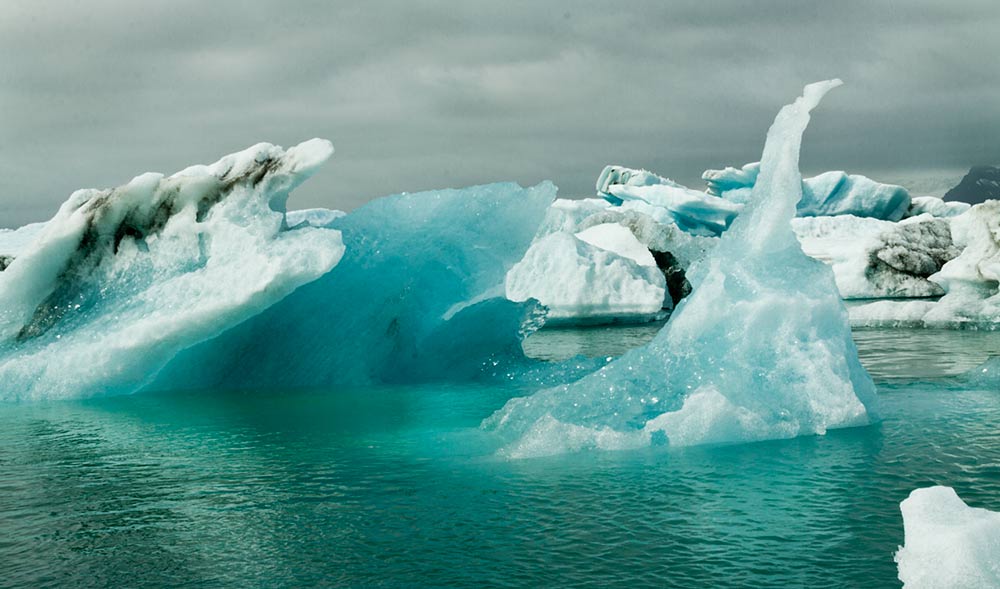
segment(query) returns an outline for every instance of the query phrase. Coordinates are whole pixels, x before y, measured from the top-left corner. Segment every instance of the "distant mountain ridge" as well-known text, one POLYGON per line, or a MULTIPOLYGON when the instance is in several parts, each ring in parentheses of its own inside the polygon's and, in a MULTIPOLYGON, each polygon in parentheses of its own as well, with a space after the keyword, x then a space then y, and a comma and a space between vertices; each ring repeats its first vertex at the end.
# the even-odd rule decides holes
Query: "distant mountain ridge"
POLYGON ((1000 199, 1000 166, 993 166, 983 165, 981 166, 973 166, 957 185, 948 191, 944 196, 944 200, 957 200, 972 203, 977 203, 992 199, 1000 199))

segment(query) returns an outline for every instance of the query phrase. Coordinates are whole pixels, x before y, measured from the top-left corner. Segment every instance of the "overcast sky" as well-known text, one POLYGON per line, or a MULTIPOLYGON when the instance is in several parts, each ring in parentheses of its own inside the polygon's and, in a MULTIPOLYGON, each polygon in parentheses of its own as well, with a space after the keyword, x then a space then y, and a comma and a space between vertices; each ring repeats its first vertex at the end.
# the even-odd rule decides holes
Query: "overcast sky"
POLYGON ((697 187, 702 169, 758 160, 767 127, 780 106, 797 96, 805 82, 840 76, 847 84, 831 93, 815 114, 804 145, 804 172, 839 169, 912 184, 925 193, 953 182, 972 164, 1000 163, 1000 1, 838 1, 546 2, 314 1, 254 2, 178 0, 168 2, 1 0, 0 11, 0 227, 47 219, 75 188, 116 186, 145 171, 171 172, 264 141, 288 146, 315 136, 331 139, 337 150, 331 163, 291 197, 290 207, 353 208, 371 198, 399 192, 509 180, 527 184, 553 179, 564 196, 592 195, 595 177, 607 162, 644 167, 697 187))

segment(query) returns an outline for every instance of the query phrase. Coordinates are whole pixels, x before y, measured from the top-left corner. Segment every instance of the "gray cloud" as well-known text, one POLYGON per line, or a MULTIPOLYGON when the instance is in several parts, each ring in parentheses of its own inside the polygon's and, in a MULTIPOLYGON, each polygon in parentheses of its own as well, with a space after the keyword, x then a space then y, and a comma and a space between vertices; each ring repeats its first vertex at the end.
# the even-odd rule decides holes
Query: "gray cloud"
POLYGON ((808 82, 837 75, 847 81, 817 111, 805 143, 802 167, 808 172, 841 169, 930 186, 976 163, 1000 163, 1000 70, 994 63, 1000 51, 1000 6, 988 1, 693 2, 337 2, 51 1, 5 0, 0 11, 0 227, 48 218, 74 188, 115 186, 146 170, 171 172, 265 140, 287 146, 314 136, 330 138, 338 149, 331 164, 293 196, 292 205, 351 208, 382 194, 508 180, 530 183, 552 178, 567 196, 592 194, 595 176, 606 162, 646 167, 696 186, 702 169, 756 160, 773 115, 808 82))

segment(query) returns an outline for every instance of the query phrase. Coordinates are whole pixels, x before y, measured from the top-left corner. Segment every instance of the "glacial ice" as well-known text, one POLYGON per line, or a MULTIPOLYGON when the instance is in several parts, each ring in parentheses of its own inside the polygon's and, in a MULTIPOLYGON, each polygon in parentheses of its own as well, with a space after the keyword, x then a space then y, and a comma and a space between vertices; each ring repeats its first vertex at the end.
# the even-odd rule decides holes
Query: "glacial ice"
POLYGON ((925 214, 929 214, 934 217, 945 218, 955 217, 962 214, 970 209, 972 205, 966 202, 956 201, 948 201, 932 196, 919 196, 911 198, 911 204, 906 216, 909 217, 914 217, 925 214))
POLYGON ((288 193, 317 169, 334 151, 329 141, 314 139, 287 150, 263 142, 208 166, 193 166, 168 177, 148 172, 113 190, 77 190, 37 235, 21 248, 13 262, 0 276, 0 381, 4 400, 71 397, 133 392, 145 383, 180 350, 215 335, 274 304, 296 288, 323 275, 338 263, 344 250, 339 231, 306 227, 291 231, 286 228, 284 210, 288 193))
POLYGON ((566 323, 584 324, 647 321, 661 317, 665 300, 669 306, 670 298, 666 296, 666 281, 649 250, 637 240, 629 229, 619 224, 609 223, 594 226, 575 235, 562 232, 551 233, 534 242, 522 260, 513 266, 507 274, 505 284, 507 298, 513 301, 537 300, 548 308, 547 324, 566 323))
POLYGON ((1000 513, 979 508, 970 508, 951 487, 936 486, 914 490, 900 505, 904 523, 905 545, 900 548, 895 557, 898 567, 898 575, 905 589, 984 589, 1000 587, 1000 513))
POLYGON ((934 218, 926 214, 896 223, 850 215, 831 217, 801 217, 793 220, 792 225, 805 253, 832 266, 841 297, 847 299, 906 298, 941 296, 945 291, 929 278, 960 253, 952 241, 949 223, 944 219, 934 218))
POLYGON ((524 360, 521 338, 540 321, 541 312, 536 301, 517 303, 504 299, 503 284, 507 270, 523 257, 556 193, 550 182, 530 188, 504 183, 460 189, 404 194, 376 199, 329 224, 341 232, 347 249, 342 261, 331 271, 271 307, 217 337, 181 352, 163 369, 147 390, 219 388, 305 387, 444 379, 455 380, 504 376, 507 365, 524 360))
POLYGON ((644 170, 633 170, 619 166, 607 166, 598 177, 597 192, 613 204, 619 205, 633 201, 637 201, 660 207, 671 215, 675 224, 683 230, 694 235, 716 236, 725 231, 743 208, 743 204, 736 204, 706 193, 693 190, 644 170))
MULTIPOLYGON (((895 221, 903 219, 911 205, 911 198, 907 190, 899 186, 879 183, 860 175, 849 175, 841 171, 831 171, 803 180, 803 196, 797 207, 798 215, 803 217, 849 215, 895 221)), ((708 186, 708 192, 735 203, 745 203, 759 175, 759 164, 751 163, 739 169, 730 167, 720 170, 706 170, 702 176, 708 186)))
POLYGON ((580 381, 511 400, 483 424, 496 431, 504 446, 502 452, 511 457, 537 456, 589 448, 614 449, 649 445, 747 441, 825 433, 827 429, 868 424, 876 418, 874 384, 860 363, 831 269, 804 254, 790 226, 803 187, 797 165, 800 143, 811 110, 839 80, 807 85, 802 97, 782 109, 768 133, 760 172, 750 203, 706 258, 688 272, 695 291, 678 305, 669 321, 651 343, 631 351, 580 381))
POLYGON ((45 223, 32 223, 16 229, 0 229, 0 271, 5 270, 15 258, 19 255, 21 251, 27 248, 42 231, 46 225, 45 223))
POLYGON ((950 220, 951 235, 955 247, 961 249, 961 253, 942 266, 939 272, 929 276, 929 280, 940 285, 946 294, 939 301, 879 301, 851 308, 851 322, 858 326, 903 326, 994 329, 1000 328, 1000 294, 997 289, 1000 282, 1000 201, 988 201, 974 206, 965 213, 950 220))

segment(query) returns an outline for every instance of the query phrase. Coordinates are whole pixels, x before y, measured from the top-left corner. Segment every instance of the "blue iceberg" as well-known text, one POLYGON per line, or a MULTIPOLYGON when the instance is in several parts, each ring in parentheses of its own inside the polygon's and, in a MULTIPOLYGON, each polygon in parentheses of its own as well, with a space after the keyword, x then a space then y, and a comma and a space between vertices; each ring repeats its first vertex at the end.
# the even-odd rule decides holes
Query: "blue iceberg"
POLYGON ((877 418, 874 384, 858 360, 845 309, 828 266, 805 255, 790 225, 803 190, 797 162, 802 137, 810 112, 828 90, 840 84, 838 80, 807 85, 803 97, 781 110, 767 136, 760 173, 747 208, 720 239, 717 247, 689 273, 695 291, 680 303, 668 323, 650 344, 633 350, 580 381, 513 400, 483 423, 500 436, 505 454, 512 457, 545 455, 589 448, 615 449, 661 444, 678 445, 751 441, 822 433, 831 428, 865 425, 877 418))
POLYGON ((345 216, 330 220, 328 226, 342 233, 347 253, 334 269, 263 312, 218 336, 179 353, 146 389, 301 387, 429 380, 504 377, 514 364, 525 359, 519 342, 545 314, 536 301, 515 303, 504 299, 503 285, 506 272, 523 257, 557 191, 550 182, 529 189, 507 183, 470 188, 397 195, 375 200, 345 216))
MULTIPOLYGON (((901 186, 880 183, 861 175, 849 175, 842 171, 831 171, 803 180, 802 197, 797 206, 797 215, 803 217, 850 215, 893 221, 898 221, 908 214, 911 206, 911 198, 909 192, 901 186)), ((702 177, 708 185, 708 192, 735 203, 746 203, 759 176, 760 163, 750 163, 739 169, 730 167, 720 170, 706 170, 702 177)))

